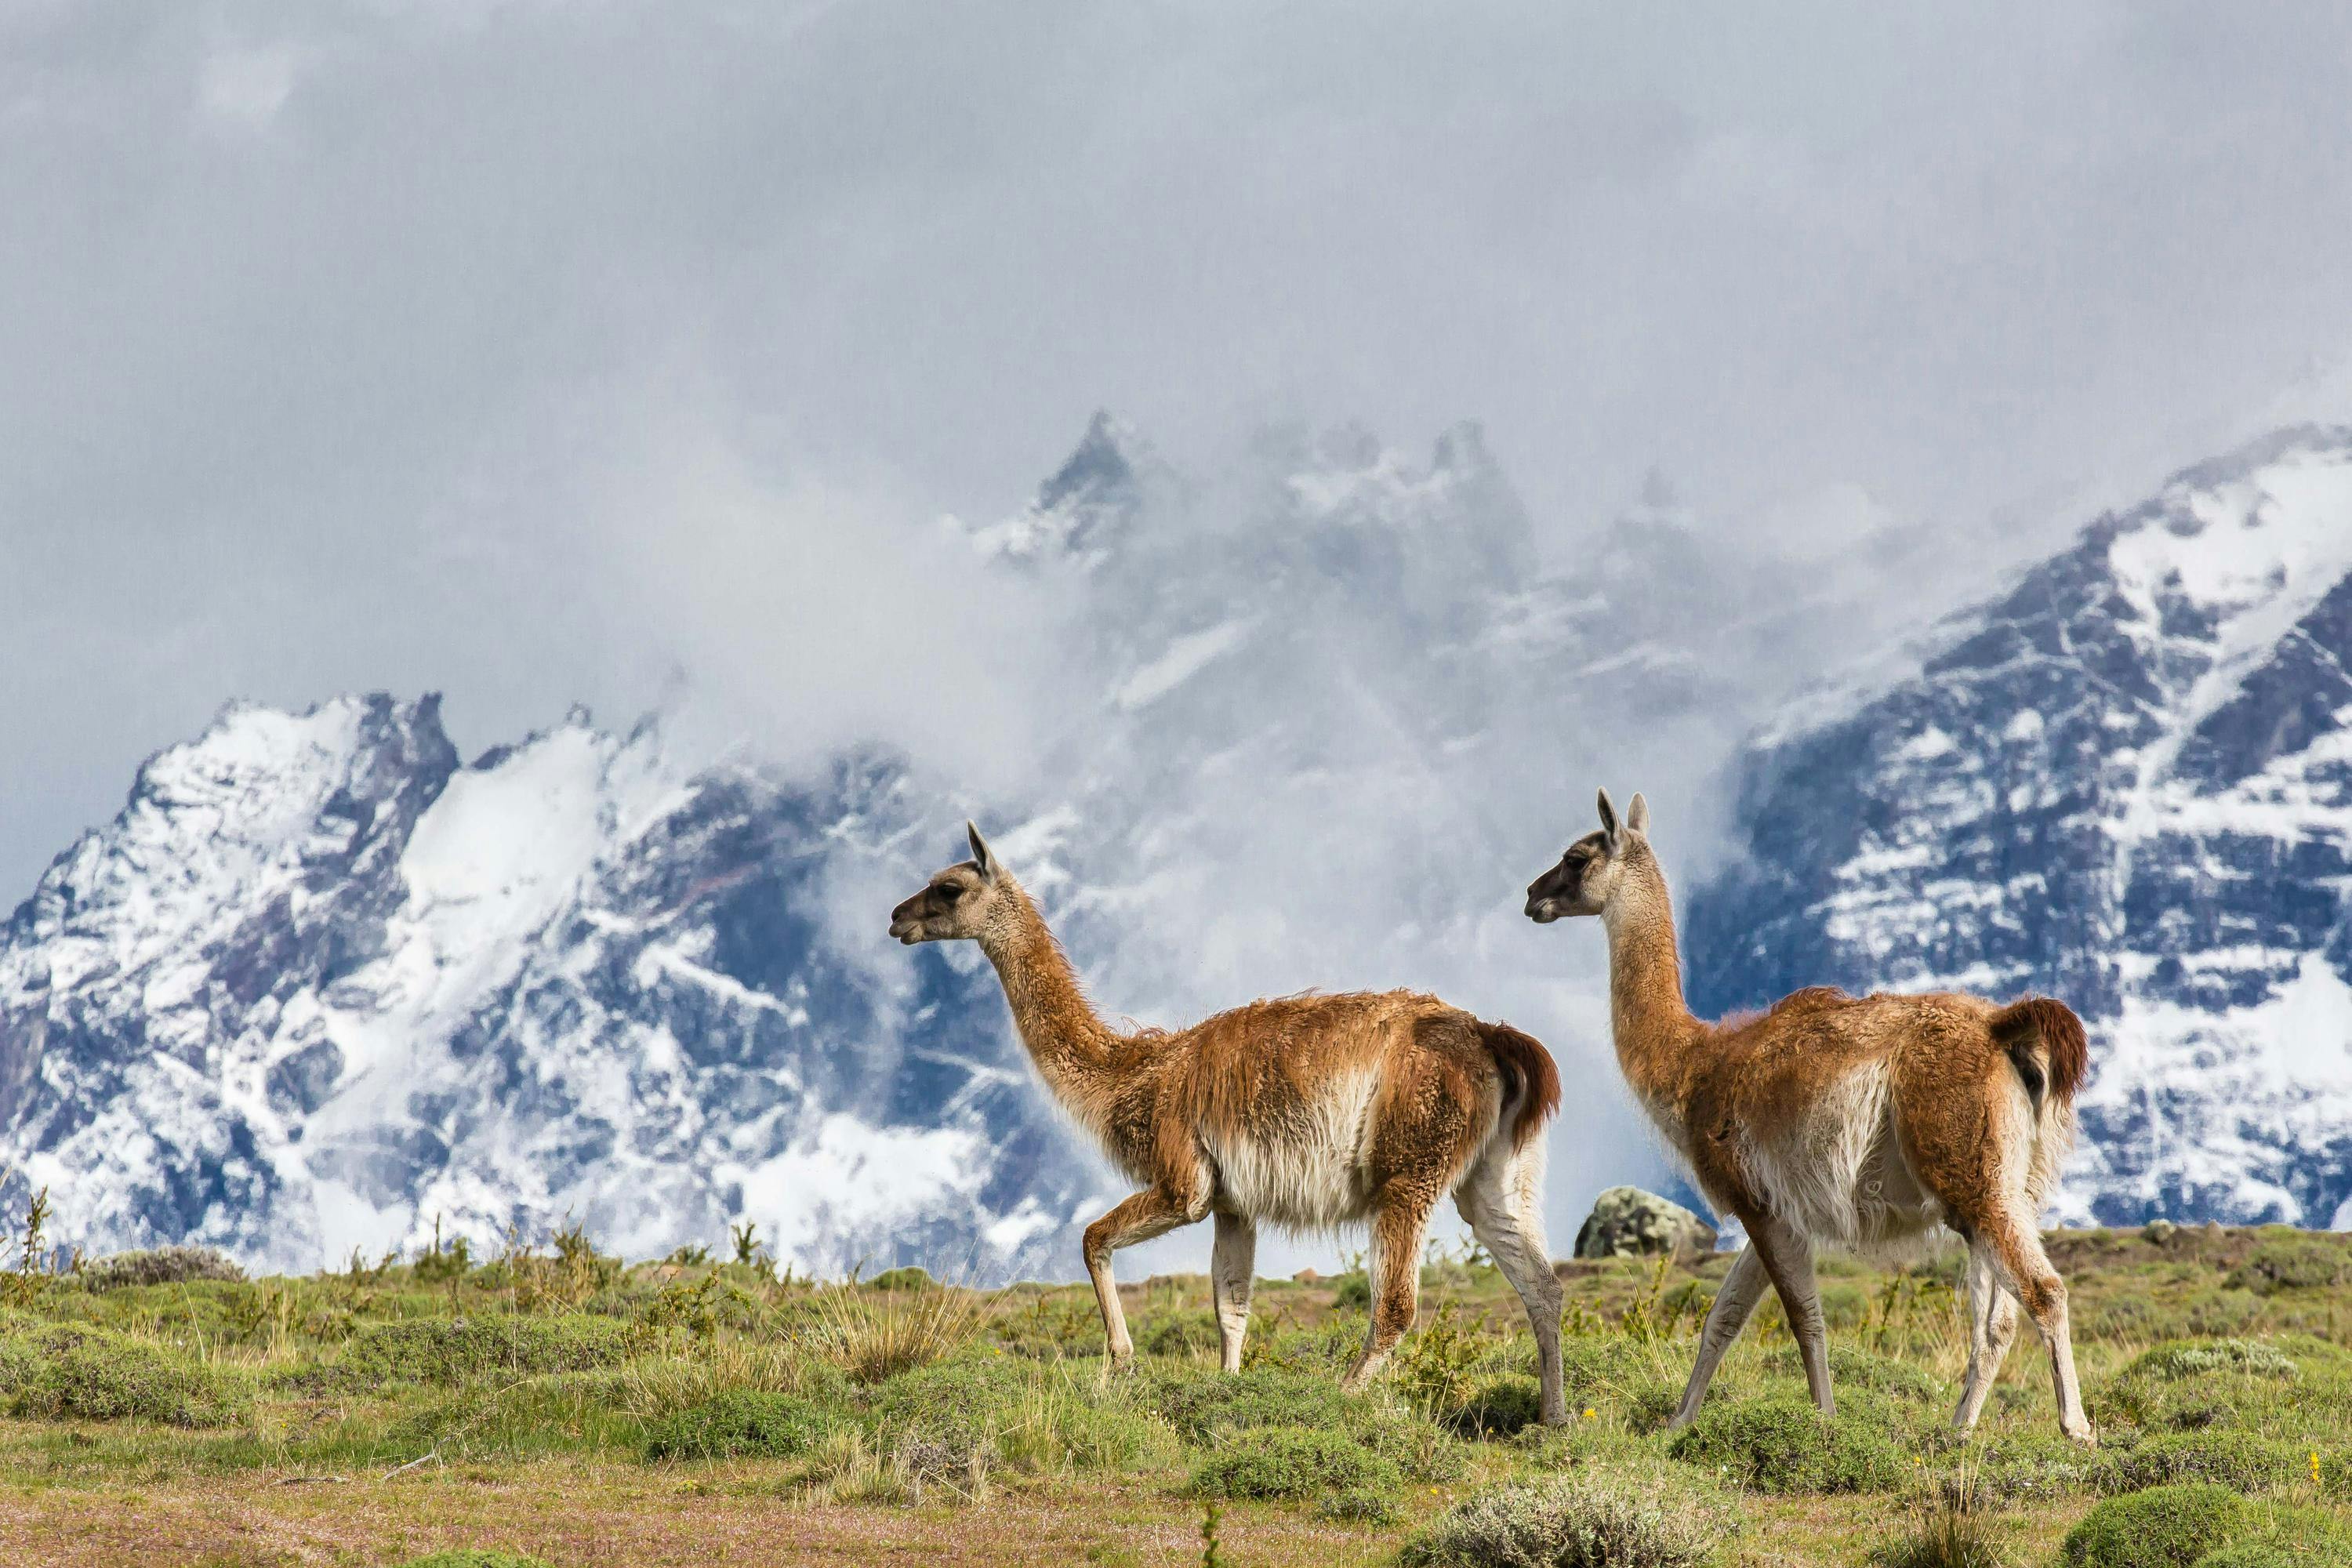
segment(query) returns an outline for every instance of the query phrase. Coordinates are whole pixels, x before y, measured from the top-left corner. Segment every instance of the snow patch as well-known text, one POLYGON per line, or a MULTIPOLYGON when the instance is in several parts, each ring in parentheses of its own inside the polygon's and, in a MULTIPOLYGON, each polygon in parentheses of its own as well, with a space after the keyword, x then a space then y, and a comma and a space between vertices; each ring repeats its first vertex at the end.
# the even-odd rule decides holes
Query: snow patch
POLYGON ((1144 708, 1174 690, 1216 659, 1240 647, 1252 630, 1252 623, 1235 620, 1176 638, 1160 657, 1135 671, 1115 689, 1111 697, 1118 707, 1128 711, 1144 708))

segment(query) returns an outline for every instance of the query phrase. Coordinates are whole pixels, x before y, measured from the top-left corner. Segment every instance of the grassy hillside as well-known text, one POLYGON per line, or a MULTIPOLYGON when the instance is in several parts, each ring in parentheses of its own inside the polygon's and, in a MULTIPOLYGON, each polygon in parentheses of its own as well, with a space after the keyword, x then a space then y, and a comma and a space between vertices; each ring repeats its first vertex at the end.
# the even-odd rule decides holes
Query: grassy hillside
POLYGON ((1806 1406, 1788 1333, 1769 1308, 1727 1362, 1703 1422, 1676 1440, 1657 1431, 1690 1361, 1696 1322, 1727 1260, 1670 1268, 1628 1262, 1570 1265, 1570 1428, 1533 1428, 1532 1350, 1515 1298, 1476 1258, 1432 1259, 1421 1325, 1376 1394, 1342 1397, 1335 1375, 1364 1331, 1361 1279, 1262 1284, 1246 1373, 1220 1378, 1203 1278, 1156 1279, 1127 1291, 1141 1365, 1106 1382, 1090 1292, 1060 1285, 969 1293, 905 1270, 856 1285, 781 1279, 761 1261, 623 1266, 573 1234, 552 1255, 439 1256, 296 1279, 184 1279, 172 1260, 0 1280, 0 1561, 81 1564, 390 1564, 461 1548, 522 1552, 561 1568, 648 1563, 1502 1563, 2021 1565, 2352 1563, 2352 1316, 2337 1321, 2352 1239, 2281 1230, 2063 1233, 2053 1251, 2074 1287, 2079 1352, 2103 1447, 2085 1453, 2056 1436, 2043 1354, 2026 1331, 1973 1442, 1945 1432, 1965 1351, 1951 1257, 1904 1270, 1826 1266, 1841 1415, 1824 1423, 1806 1406))

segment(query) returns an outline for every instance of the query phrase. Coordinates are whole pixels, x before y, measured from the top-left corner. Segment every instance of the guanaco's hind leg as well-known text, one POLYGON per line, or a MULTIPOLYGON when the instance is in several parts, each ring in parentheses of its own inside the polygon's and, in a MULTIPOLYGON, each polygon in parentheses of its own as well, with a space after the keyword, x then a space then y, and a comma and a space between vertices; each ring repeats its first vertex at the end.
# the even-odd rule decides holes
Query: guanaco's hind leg
POLYGON ((1538 1351, 1541 1419, 1545 1425, 1561 1425, 1567 1420, 1560 1357, 1560 1322, 1564 1292, 1551 1264, 1540 1215, 1540 1144, 1513 1157, 1494 1154, 1480 1162, 1454 1194, 1457 1207, 1523 1301, 1538 1351))
POLYGON ((1826 1352, 1826 1324, 1818 1292, 1811 1241, 1793 1227, 1769 1218, 1749 1226, 1750 1247, 1758 1252, 1763 1268, 1778 1293, 1791 1331, 1798 1343, 1812 1401, 1822 1415, 1834 1415, 1834 1401, 1826 1352))
POLYGON ((1221 1336, 1221 1367, 1225 1373, 1239 1373, 1254 1283, 1255 1233, 1253 1222, 1245 1216, 1220 1211, 1215 1215, 1212 1262, 1213 1297, 1221 1336))
POLYGON ((2007 1289, 1989 1249, 1979 1243, 1971 1247, 1966 1277, 1969 1323, 1969 1356, 1964 1389, 1952 1423, 1957 1433, 1971 1431, 2017 1331, 2019 1300, 2007 1289))
POLYGON ((1206 1203, 1155 1187, 1132 1194, 1084 1231, 1084 1254, 1106 1330, 1110 1367, 1118 1368, 1132 1363, 1133 1347, 1111 1271, 1110 1256, 1119 1248, 1144 1241, 1202 1218, 1206 1203))
POLYGON ((1673 1432, 1689 1425, 1697 1415, 1708 1386, 1724 1354, 1736 1341, 1769 1281, 1760 1252, 1753 1240, 1737 1256, 1719 1287, 1703 1328, 1697 1356, 1679 1405, 1668 1421, 1666 1429, 1673 1432))
POLYGON ((1357 1389, 1377 1373, 1394 1346, 1413 1323, 1417 1310, 1418 1278, 1423 1238, 1435 1194, 1419 1189, 1391 1184, 1372 1218, 1370 1256, 1370 1325, 1364 1349, 1342 1380, 1343 1388, 1357 1389))
POLYGON ((2013 1291, 2048 1348, 2062 1433, 2076 1441, 2095 1445, 2096 1436, 2083 1407, 2072 1348, 2067 1288, 2049 1260, 2031 1216, 2011 1212, 1994 1217, 1984 1228, 1984 1241, 2005 1285, 2013 1291))

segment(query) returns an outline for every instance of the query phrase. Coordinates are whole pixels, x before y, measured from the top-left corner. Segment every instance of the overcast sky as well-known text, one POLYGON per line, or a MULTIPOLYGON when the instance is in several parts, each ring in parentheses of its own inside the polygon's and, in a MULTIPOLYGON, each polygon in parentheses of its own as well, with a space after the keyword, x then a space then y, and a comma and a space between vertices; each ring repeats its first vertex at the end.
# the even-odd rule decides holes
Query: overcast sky
POLYGON ((461 746, 481 747, 586 700, 622 721, 675 676, 758 694, 779 749, 814 750, 870 724, 922 738, 946 704, 1019 700, 1015 678, 986 666, 926 685, 958 583, 919 563, 940 513, 1012 510, 1108 405, 1181 460, 1209 469, 1263 422, 1360 420, 1411 448, 1457 418, 1479 419, 1559 560, 1664 474, 1707 528, 1800 536, 1867 501, 1986 570, 2046 549, 2085 511, 2283 416, 2338 412, 2352 329, 2352 12, 2331 5, 1890 6, 865 4, 5 0, 0 35, 0 908, 80 828, 116 809, 136 761, 239 694, 299 704, 350 688, 446 689, 461 746))

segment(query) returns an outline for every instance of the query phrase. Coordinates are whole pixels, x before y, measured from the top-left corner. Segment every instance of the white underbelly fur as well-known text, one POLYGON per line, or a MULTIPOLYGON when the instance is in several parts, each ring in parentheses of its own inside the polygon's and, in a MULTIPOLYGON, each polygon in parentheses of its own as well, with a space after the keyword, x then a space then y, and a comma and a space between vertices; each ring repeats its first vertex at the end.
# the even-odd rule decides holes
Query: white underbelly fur
POLYGON ((1748 1178, 1772 1209, 1817 1242, 1869 1251, 1913 1240, 1941 1221, 1941 1207, 1924 1189, 1903 1156, 1895 1128, 1889 1071, 1885 1063, 1869 1063, 1839 1080, 1790 1126, 1765 1133, 1748 1128, 1739 1138, 1739 1152, 1748 1178))
POLYGON ((1300 1121, 1282 1129, 1277 1141, 1246 1135, 1223 1138, 1203 1127, 1201 1137, 1213 1164, 1217 1205, 1246 1215, 1259 1222, 1298 1230, 1320 1230, 1367 1218, 1370 1208, 1370 1111, 1380 1084, 1377 1074, 1360 1071, 1330 1079, 1300 1121))

